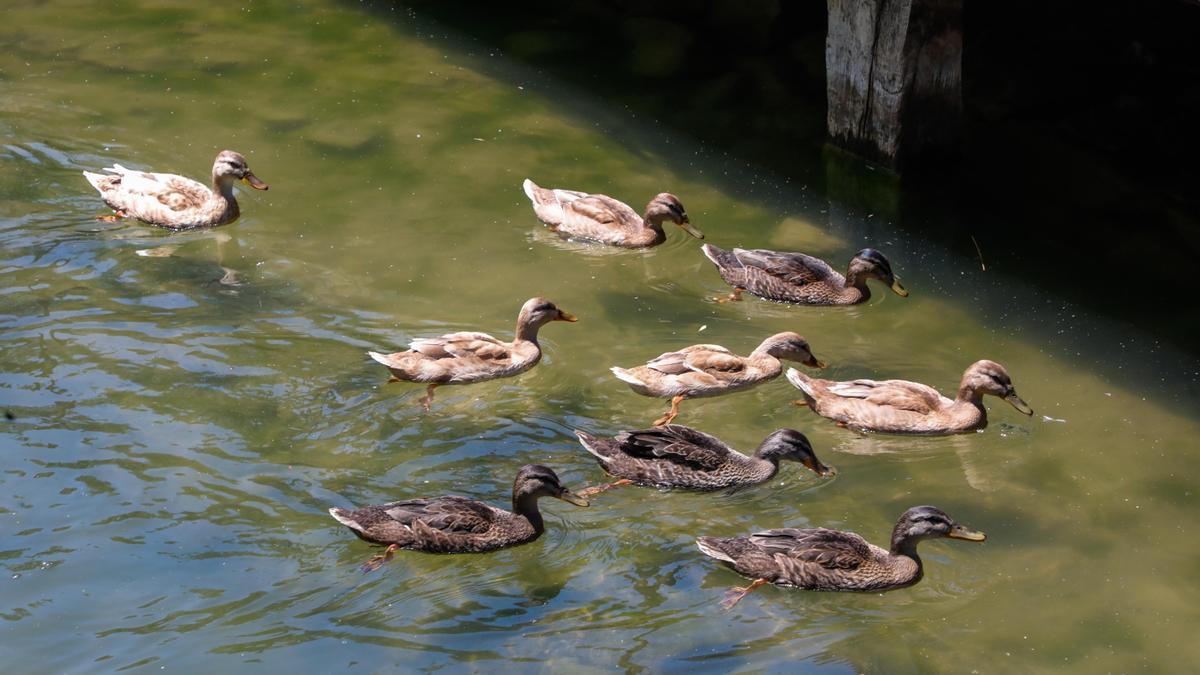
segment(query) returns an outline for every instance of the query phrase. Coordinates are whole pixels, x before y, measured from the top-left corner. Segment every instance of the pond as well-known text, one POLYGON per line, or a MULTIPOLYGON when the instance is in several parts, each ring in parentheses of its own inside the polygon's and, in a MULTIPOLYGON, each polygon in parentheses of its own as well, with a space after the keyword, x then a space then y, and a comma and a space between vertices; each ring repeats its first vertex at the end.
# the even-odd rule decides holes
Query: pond
POLYGON ((0 401, 0 541, 0 637, 10 672, 185 670, 487 670, 511 663, 527 671, 666 670, 1079 672, 1169 670, 1200 661, 1194 446, 1200 429, 1200 364, 1133 326, 1093 314, 1022 281, 1020 270, 989 269, 893 223, 715 152, 401 9, 388 15, 329 0, 234 5, 125 1, 100 13, 87 3, 55 1, 8 7, 0 41, 0 401), (798 394, 782 377, 744 394, 685 402, 679 419, 748 452, 774 428, 799 428, 838 475, 821 479, 789 463, 767 484, 731 493, 697 494, 628 487, 595 496, 587 510, 547 499, 547 534, 532 544, 474 557, 402 553, 371 575, 358 568, 375 551, 329 517, 326 508, 457 493, 505 506, 518 467, 543 462, 575 490, 607 479, 572 434, 646 427, 667 405, 635 394, 607 371, 700 341, 747 353, 766 336, 787 329, 804 334, 832 378, 909 378, 952 392, 965 366, 984 357, 1006 365, 1033 418, 991 398, 986 431, 944 439, 857 435, 791 404, 798 394), (605 192, 639 207, 660 190, 679 195, 694 223, 717 245, 803 250, 841 266, 864 245, 884 251, 912 294, 902 299, 879 287, 869 303, 842 309, 712 301, 728 290, 694 241, 672 226, 662 247, 632 252, 563 241, 537 222, 520 187, 527 176, 543 185, 605 192), (698 552, 693 539, 785 526, 849 528, 882 545, 901 511, 931 503, 989 536, 982 546, 945 540, 923 544, 926 578, 916 587, 883 594, 838 594, 763 587, 726 612, 718 604, 725 590, 745 580, 698 552), (240 150, 271 191, 240 193, 243 218, 219 230, 180 234, 94 217, 109 212, 79 172, 118 164, 203 178, 221 148, 240 150), (543 329, 544 361, 519 378, 440 390, 429 414, 420 409, 421 386, 394 383, 364 352, 400 350, 411 338, 477 329, 508 339, 520 304, 542 294, 580 319, 543 329))

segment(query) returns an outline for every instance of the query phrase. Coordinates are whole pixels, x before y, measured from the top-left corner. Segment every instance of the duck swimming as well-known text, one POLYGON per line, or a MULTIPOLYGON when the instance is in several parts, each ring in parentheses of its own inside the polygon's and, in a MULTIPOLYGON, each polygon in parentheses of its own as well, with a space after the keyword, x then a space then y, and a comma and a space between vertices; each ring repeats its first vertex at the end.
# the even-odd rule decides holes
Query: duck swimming
POLYGON ((512 513, 477 500, 459 496, 413 499, 349 510, 335 507, 329 509, 330 515, 365 541, 389 546, 384 553, 371 559, 364 567, 364 571, 371 571, 386 562, 397 548, 435 553, 479 553, 531 542, 544 532, 544 523, 538 507, 538 500, 547 495, 578 506, 588 506, 588 502, 562 486, 554 471, 542 465, 531 464, 522 467, 517 473, 512 490, 512 513))
MULTIPOLYGON (((713 490, 764 483, 776 474, 781 460, 797 461, 820 476, 833 476, 837 471, 820 463, 804 433, 791 429, 779 429, 765 438, 752 456, 744 455, 712 436, 683 425, 668 424, 660 427, 634 431, 623 431, 611 438, 601 438, 576 430, 576 435, 585 449, 596 457, 601 467, 610 475, 641 485, 699 490, 713 490)), ((580 493, 587 496, 617 485, 589 489, 580 493)))
POLYGON ((969 366, 963 375, 955 399, 947 398, 928 385, 902 380, 872 380, 832 381, 813 378, 795 369, 788 369, 787 379, 803 393, 804 404, 820 415, 852 429, 885 433, 939 435, 968 432, 984 428, 987 424, 987 413, 981 398, 986 394, 1001 397, 1027 416, 1034 412, 1017 394, 1007 371, 997 362, 981 359, 969 366))
POLYGON ((705 235, 692 226, 681 202, 672 194, 660 193, 648 203, 644 215, 640 216, 628 205, 605 195, 568 190, 541 188, 527 178, 523 184, 523 189, 532 203, 536 216, 553 230, 568 237, 628 248, 654 247, 667 239, 661 223, 668 220, 675 223, 692 236, 703 239, 705 235))
POLYGON ((723 302, 740 300, 743 290, 767 300, 814 305, 848 305, 864 302, 872 296, 866 280, 873 278, 885 283, 899 296, 906 297, 908 293, 893 273, 889 262, 881 253, 869 248, 860 251, 851 259, 845 277, 820 259, 797 252, 781 252, 763 249, 739 249, 726 250, 706 243, 702 248, 703 252, 716 266, 723 279, 734 288, 733 294, 716 300, 723 302))
POLYGON ((721 395, 749 388, 776 377, 783 371, 779 359, 793 360, 812 367, 824 368, 825 364, 815 358, 805 338, 793 332, 784 332, 766 338, 749 356, 742 357, 719 345, 701 344, 662 354, 643 365, 627 369, 615 366, 610 369, 617 378, 629 384, 635 392, 647 396, 672 399, 670 411, 654 422, 654 427, 670 423, 678 414, 680 403, 686 399, 721 395))
POLYGON ((917 506, 904 511, 894 527, 889 548, 885 549, 871 544, 856 533, 822 528, 800 529, 788 528, 762 531, 746 536, 727 538, 702 536, 697 538, 697 545, 704 554, 721 561, 742 575, 754 580, 749 586, 732 589, 721 604, 728 609, 756 588, 767 583, 810 590, 876 592, 893 590, 917 584, 923 576, 923 566, 916 547, 923 540, 943 538, 982 542, 987 536, 958 524, 942 510, 932 506, 917 506))
POLYGON ((412 340, 407 351, 388 354, 369 351, 368 355, 391 371, 389 382, 408 381, 428 384, 425 395, 421 400, 423 407, 429 410, 437 386, 443 384, 466 384, 517 375, 535 366, 541 358, 541 350, 537 340, 539 328, 553 321, 576 322, 575 316, 561 310, 545 298, 535 297, 524 302, 517 319, 516 334, 513 342, 504 342, 485 333, 475 332, 458 332, 435 337, 412 340))
POLYGON ((117 164, 105 169, 110 175, 100 174, 84 171, 84 176, 100 194, 107 205, 114 209, 115 215, 103 218, 109 220, 131 217, 153 225, 174 230, 186 230, 215 227, 233 222, 241 214, 232 188, 240 180, 258 190, 267 190, 268 186, 250 171, 244 156, 234 151, 225 150, 217 155, 212 168, 212 189, 196 181, 179 175, 134 171, 117 164))

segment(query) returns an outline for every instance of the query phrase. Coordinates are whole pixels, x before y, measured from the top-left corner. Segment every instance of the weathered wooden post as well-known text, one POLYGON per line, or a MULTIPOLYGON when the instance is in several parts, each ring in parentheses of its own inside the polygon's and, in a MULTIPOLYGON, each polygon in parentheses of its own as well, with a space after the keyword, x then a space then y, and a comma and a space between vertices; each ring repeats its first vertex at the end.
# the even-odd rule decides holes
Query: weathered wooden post
POLYGON ((899 171, 923 155, 953 152, 962 137, 962 0, 828 0, 828 31, 826 45, 827 96, 828 102, 827 125, 830 136, 839 145, 899 171))

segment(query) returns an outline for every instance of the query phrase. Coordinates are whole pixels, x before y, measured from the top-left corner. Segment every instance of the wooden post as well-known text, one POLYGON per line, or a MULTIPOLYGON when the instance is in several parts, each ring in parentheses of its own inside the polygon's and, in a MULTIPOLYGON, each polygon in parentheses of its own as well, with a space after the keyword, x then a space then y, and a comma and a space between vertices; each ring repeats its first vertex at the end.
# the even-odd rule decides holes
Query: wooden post
POLYGON ((921 155, 952 153, 962 138, 962 0, 828 0, 828 28, 826 51, 828 113, 827 118, 828 133, 839 145, 898 170, 915 162, 921 155))

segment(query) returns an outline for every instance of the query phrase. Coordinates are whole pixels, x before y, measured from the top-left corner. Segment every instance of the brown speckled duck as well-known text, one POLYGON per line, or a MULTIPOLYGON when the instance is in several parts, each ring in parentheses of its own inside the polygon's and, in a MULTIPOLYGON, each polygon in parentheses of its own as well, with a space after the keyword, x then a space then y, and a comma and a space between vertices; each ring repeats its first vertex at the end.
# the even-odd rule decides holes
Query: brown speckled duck
POLYGON ((196 181, 179 175, 134 171, 117 164, 105 169, 111 176, 83 171, 88 181, 98 190, 104 200, 116 213, 108 219, 132 217, 152 225, 175 230, 183 230, 215 227, 233 222, 241 215, 234 194, 234 184, 240 180, 259 190, 267 190, 268 186, 251 172, 243 155, 226 149, 218 154, 212 166, 212 189, 196 181))
POLYGON ((748 356, 738 356, 720 345, 704 344, 690 346, 676 351, 664 353, 642 366, 631 368, 611 367, 611 371, 637 393, 647 396, 672 399, 670 411, 654 422, 653 426, 661 426, 670 422, 678 415, 680 403, 685 399, 716 396, 746 389, 777 377, 782 371, 781 359, 790 359, 818 369, 826 366, 812 354, 806 339, 793 332, 783 332, 767 338, 748 356))
MULTIPOLYGON (((594 455, 603 469, 611 475, 641 485, 698 490, 713 490, 764 483, 776 474, 781 460, 797 461, 820 476, 832 476, 836 470, 821 463, 804 434, 793 429, 779 429, 764 439, 753 456, 745 456, 714 437, 686 426, 669 424, 649 429, 621 432, 612 438, 601 438, 576 430, 576 434, 584 448, 594 455)), ((595 494, 622 482, 590 489, 580 494, 595 494)))
POLYGON ((517 318, 516 335, 512 342, 504 342, 485 333, 473 332, 458 332, 435 337, 412 340, 407 351, 388 354, 368 352, 369 356, 389 369, 392 376, 389 382, 408 381, 428 384, 425 396, 421 400, 423 407, 429 410, 437 386, 443 384, 466 384, 517 375, 533 367, 541 359, 541 350, 537 340, 540 327, 553 321, 576 322, 576 317, 559 309, 548 300, 536 296, 525 302, 517 318))
POLYGON ((477 500, 458 496, 448 496, 407 500, 349 510, 335 507, 328 510, 332 517, 349 528, 362 540, 389 546, 384 553, 371 559, 363 568, 367 571, 377 568, 398 548, 436 553, 479 553, 530 542, 538 538, 544 531, 544 523, 538 507, 538 498, 549 496, 580 506, 588 506, 588 502, 562 486, 555 472, 544 466, 531 464, 521 468, 515 477, 512 493, 512 513, 477 500))
POLYGON ((732 588, 721 605, 731 607, 752 590, 767 583, 811 590, 877 592, 907 587, 919 582, 923 574, 922 560, 917 553, 917 544, 927 539, 948 538, 982 542, 987 536, 960 525, 944 512, 934 506, 918 506, 909 509, 899 518, 893 530, 889 549, 878 548, 856 533, 823 528, 801 529, 786 528, 758 532, 748 536, 725 538, 701 536, 697 538, 697 545, 704 554, 723 562, 740 574, 754 580, 749 586, 732 588))
POLYGON ((969 432, 987 427, 987 414, 982 402, 982 395, 989 394, 1003 398, 1019 411, 1030 416, 1034 412, 1017 394, 1007 371, 998 362, 980 360, 971 365, 964 373, 955 398, 949 399, 927 385, 903 380, 870 380, 834 381, 812 378, 794 369, 788 369, 787 379, 804 394, 804 404, 820 415, 835 421, 838 425, 858 430, 898 434, 940 435, 969 432))
POLYGON ((706 243, 702 248, 703 252, 716 266, 723 279, 735 289, 729 296, 716 299, 720 302, 740 300, 743 290, 767 300, 813 305, 847 305, 861 303, 872 297, 866 280, 874 278, 890 286, 896 294, 906 298, 908 293, 891 270, 890 264, 882 254, 870 248, 861 250, 851 259, 845 277, 820 259, 797 252, 780 252, 763 249, 750 250, 737 248, 726 250, 706 243))
POLYGON ((628 205, 605 195, 558 189, 541 188, 527 178, 522 185, 538 218, 554 230, 565 236, 628 248, 643 248, 661 244, 667 238, 661 223, 668 220, 675 223, 691 235, 703 239, 704 235, 692 226, 681 202, 673 194, 661 193, 649 202, 644 215, 640 216, 628 205))

